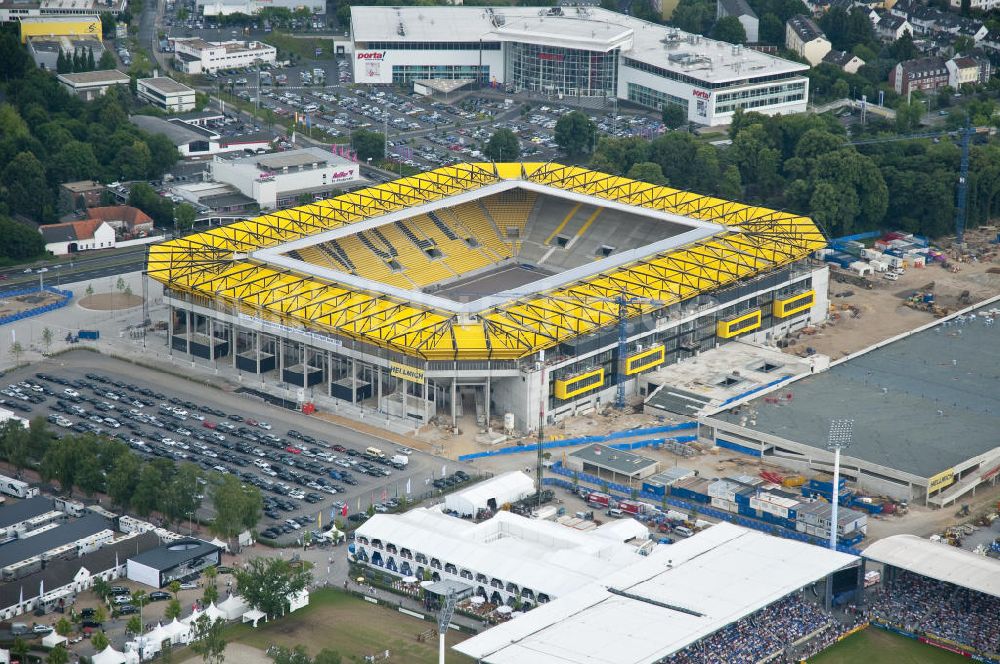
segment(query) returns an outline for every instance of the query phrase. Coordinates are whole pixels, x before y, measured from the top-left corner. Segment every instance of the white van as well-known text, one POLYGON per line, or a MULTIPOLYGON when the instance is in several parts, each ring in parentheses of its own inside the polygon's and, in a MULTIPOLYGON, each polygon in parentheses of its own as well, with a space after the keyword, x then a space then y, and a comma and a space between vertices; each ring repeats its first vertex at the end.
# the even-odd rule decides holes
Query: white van
POLYGON ((900 275, 896 272, 891 271, 883 274, 883 278, 889 280, 893 281, 897 281, 900 275))
POLYGON ((692 530, 684 526, 678 526, 673 529, 673 533, 683 537, 691 537, 694 533, 692 530))

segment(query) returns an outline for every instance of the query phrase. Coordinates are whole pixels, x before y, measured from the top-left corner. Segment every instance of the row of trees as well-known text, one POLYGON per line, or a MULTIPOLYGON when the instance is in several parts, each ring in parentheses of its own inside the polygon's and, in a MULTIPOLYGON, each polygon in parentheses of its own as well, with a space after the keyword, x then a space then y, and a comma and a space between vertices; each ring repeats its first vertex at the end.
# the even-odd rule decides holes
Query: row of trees
POLYGON ((102 97, 87 103, 69 94, 51 75, 34 67, 15 35, 0 31, 0 79, 3 83, 3 101, 0 105, 0 216, 20 214, 41 222, 53 222, 57 215, 58 185, 64 182, 83 179, 116 180, 141 180, 158 178, 178 161, 179 155, 173 143, 164 136, 147 134, 129 122, 128 116, 133 102, 128 90, 112 88, 102 97))
MULTIPOLYGON (((810 215, 832 236, 891 227, 938 237, 952 232, 960 150, 952 141, 913 140, 854 147, 845 130, 833 117, 803 114, 769 117, 754 113, 737 113, 730 128, 731 145, 719 148, 682 132, 668 132, 654 139, 601 137, 592 149, 596 127, 583 113, 573 112, 562 116, 556 126, 556 139, 562 151, 575 160, 587 160, 592 168, 700 193, 742 200, 810 215)), ((986 222, 1000 211, 1000 146, 993 142, 972 147, 968 208, 970 228, 986 222)), ((982 121, 993 117, 992 101, 971 102, 966 108, 982 121)), ((901 122, 916 122, 904 117, 901 122)))
POLYGON ((12 419, 0 426, 0 457, 18 470, 36 469, 44 480, 57 482, 64 493, 71 494, 74 489, 88 497, 102 493, 107 495, 115 506, 143 517, 158 513, 169 522, 178 524, 193 516, 202 504, 202 487, 207 485, 215 512, 212 530, 222 537, 231 538, 246 529, 254 528, 262 515, 263 501, 259 489, 251 485, 243 486, 234 475, 215 473, 205 474, 196 464, 160 458, 145 460, 120 441, 90 434, 68 435, 56 440, 43 418, 34 418, 27 429, 12 419))
POLYGON ((74 49, 72 54, 65 53, 60 49, 57 58, 56 69, 57 73, 67 73, 114 69, 116 65, 115 57, 107 50, 103 51, 99 61, 95 62, 94 52, 92 46, 85 49, 74 49))

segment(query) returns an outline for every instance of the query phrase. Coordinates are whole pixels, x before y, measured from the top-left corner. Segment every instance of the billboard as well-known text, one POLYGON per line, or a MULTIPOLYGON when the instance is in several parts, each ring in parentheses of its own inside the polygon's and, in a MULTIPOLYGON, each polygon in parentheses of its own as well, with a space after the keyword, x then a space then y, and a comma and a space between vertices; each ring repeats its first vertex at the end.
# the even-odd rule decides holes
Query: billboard
POLYGON ((929 478, 928 487, 928 493, 933 493, 943 489, 955 482, 954 469, 948 469, 929 478))

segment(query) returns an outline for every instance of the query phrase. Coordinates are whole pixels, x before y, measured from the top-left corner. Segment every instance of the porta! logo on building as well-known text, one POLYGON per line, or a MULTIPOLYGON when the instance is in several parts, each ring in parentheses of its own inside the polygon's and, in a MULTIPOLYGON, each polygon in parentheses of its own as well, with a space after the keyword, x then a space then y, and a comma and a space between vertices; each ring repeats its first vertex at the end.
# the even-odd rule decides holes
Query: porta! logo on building
POLYGON ((710 99, 711 94, 710 92, 697 89, 692 90, 692 95, 695 97, 706 100, 710 99))
POLYGON ((386 54, 386 50, 381 52, 357 52, 357 59, 362 60, 374 60, 379 61, 383 60, 386 54))

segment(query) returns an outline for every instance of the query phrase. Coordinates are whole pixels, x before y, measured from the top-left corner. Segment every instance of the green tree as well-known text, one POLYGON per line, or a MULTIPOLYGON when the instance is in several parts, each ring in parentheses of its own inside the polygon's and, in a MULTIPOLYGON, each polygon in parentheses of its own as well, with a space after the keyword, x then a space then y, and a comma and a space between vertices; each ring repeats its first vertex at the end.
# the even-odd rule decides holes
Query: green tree
POLYGON ((644 182, 657 185, 667 185, 666 179, 659 164, 652 162, 641 162, 633 165, 627 173, 627 177, 644 182))
POLYGON ((754 124, 740 131, 735 138, 731 148, 735 163, 739 169, 743 184, 758 195, 766 196, 776 189, 780 180, 778 172, 780 160, 780 152, 774 148, 762 125, 754 124))
POLYGON ((179 231, 187 231, 193 228, 197 214, 196 208, 187 203, 181 203, 175 207, 174 211, 175 219, 175 228, 179 231))
POLYGON ((178 599, 178 595, 181 589, 181 583, 176 580, 172 580, 168 586, 168 590, 174 595, 175 599, 178 599))
POLYGON ((138 458, 132 454, 126 454, 118 457, 113 468, 107 477, 107 486, 108 494, 114 504, 124 509, 128 508, 139 484, 141 472, 141 464, 138 458))
POLYGON ((94 293, 94 289, 92 284, 88 284, 87 288, 85 289, 85 293, 88 297, 93 295, 94 293))
POLYGON ((206 585, 204 588, 202 600, 205 605, 218 601, 219 597, 219 592, 217 587, 210 585, 206 585))
POLYGON ((203 573, 207 580, 211 583, 213 587, 217 587, 218 571, 215 566, 210 566, 204 570, 203 573))
POLYGON ((785 39, 785 24, 773 13, 767 13, 760 17, 759 28, 759 37, 762 42, 774 45, 784 45, 785 39))
POLYGON ((11 654, 15 655, 19 662, 25 662, 28 649, 28 645, 25 640, 18 636, 16 636, 11 647, 11 654))
POLYGON ((360 161, 367 161, 368 159, 379 160, 383 158, 385 154, 385 136, 381 133, 360 129, 352 133, 351 138, 351 146, 356 152, 360 161))
MULTIPOLYGON (((0 257, 9 259, 13 262, 21 262, 37 258, 45 254, 44 240, 39 232, 22 224, 16 222, 0 213, 0 257)), ((0 183, 0 191, 4 185, 0 183)), ((0 208, 4 205, 0 202, 0 208)))
POLYGON ((205 664, 223 664, 225 658, 224 654, 227 643, 223 633, 225 625, 223 620, 213 620, 208 616, 203 614, 194 623, 194 640, 191 644, 192 651, 201 656, 205 664))
POLYGON ((104 651, 109 645, 109 640, 103 630, 92 633, 91 640, 91 645, 97 653, 104 651))
POLYGON ((105 622, 107 619, 107 611, 103 605, 98 605, 94 610, 94 622, 101 623, 105 622))
POLYGON ((12 213, 20 213, 39 221, 46 221, 53 217, 54 210, 52 193, 48 186, 43 165, 32 152, 21 152, 14 157, 3 170, 0 176, 0 196, 12 213))
POLYGON ((253 528, 260 519, 263 503, 262 497, 258 488, 252 485, 244 485, 232 474, 217 474, 212 477, 212 498, 216 513, 212 528, 220 536, 230 539, 243 530, 253 528))
POLYGON ((742 24, 736 16, 725 16, 718 19, 713 27, 712 38, 732 44, 744 44, 747 40, 746 32, 742 24))
POLYGON ((88 47, 87 51, 86 62, 86 71, 94 71, 96 67, 93 49, 92 47, 88 47))
POLYGON ((108 70, 116 69, 117 63, 111 51, 107 50, 102 52, 97 64, 97 70, 103 71, 108 70))
POLYGON ((288 596, 297 594, 306 588, 311 579, 311 574, 303 568, 298 566, 293 567, 288 561, 278 558, 252 558, 245 568, 235 570, 234 575, 236 579, 238 591, 250 606, 256 607, 270 618, 282 615, 288 610, 288 596))
POLYGON ((273 646, 267 650, 267 655, 273 660, 274 664, 315 664, 309 657, 305 647, 297 644, 294 648, 290 648, 283 646, 273 646))
POLYGON ((123 291, 126 286, 126 282, 122 276, 119 276, 116 282, 116 289, 120 291, 123 291))
POLYGON ((564 154, 572 158, 578 158, 592 151, 596 136, 596 125, 583 113, 579 111, 572 111, 560 117, 556 124, 554 135, 555 141, 564 154))
POLYGON ((51 345, 53 341, 53 334, 50 328, 46 326, 42 331, 42 341, 45 346, 47 351, 51 348, 51 345))
POLYGON ((170 600, 165 608, 164 614, 165 618, 169 621, 180 617, 182 610, 179 600, 177 598, 170 600))
POLYGON ((9 348, 9 354, 14 358, 15 364, 20 364, 20 358, 24 351, 23 347, 18 341, 14 341, 9 348))
POLYGON ((507 128, 500 128, 494 132, 484 147, 484 152, 487 158, 495 162, 500 162, 505 161, 512 162, 517 160, 520 155, 520 148, 518 138, 514 132, 507 128))
POLYGON ((56 633, 62 636, 66 636, 72 633, 73 629, 72 623, 64 616, 56 623, 55 628, 56 633))
POLYGON ((126 627, 127 632, 136 635, 141 634, 143 626, 140 618, 138 614, 133 614, 127 622, 126 627))
POLYGON ((19 421, 11 419, 0 425, 0 446, 2 446, 2 456, 19 471, 25 469, 29 464, 31 453, 29 434, 19 421))
POLYGON ((663 106, 661 115, 664 125, 671 129, 676 129, 684 125, 687 121, 687 115, 683 107, 677 104, 668 103, 663 106))
POLYGON ((60 74, 64 73, 68 73, 70 70, 65 56, 61 48, 57 55, 56 71, 60 74))

